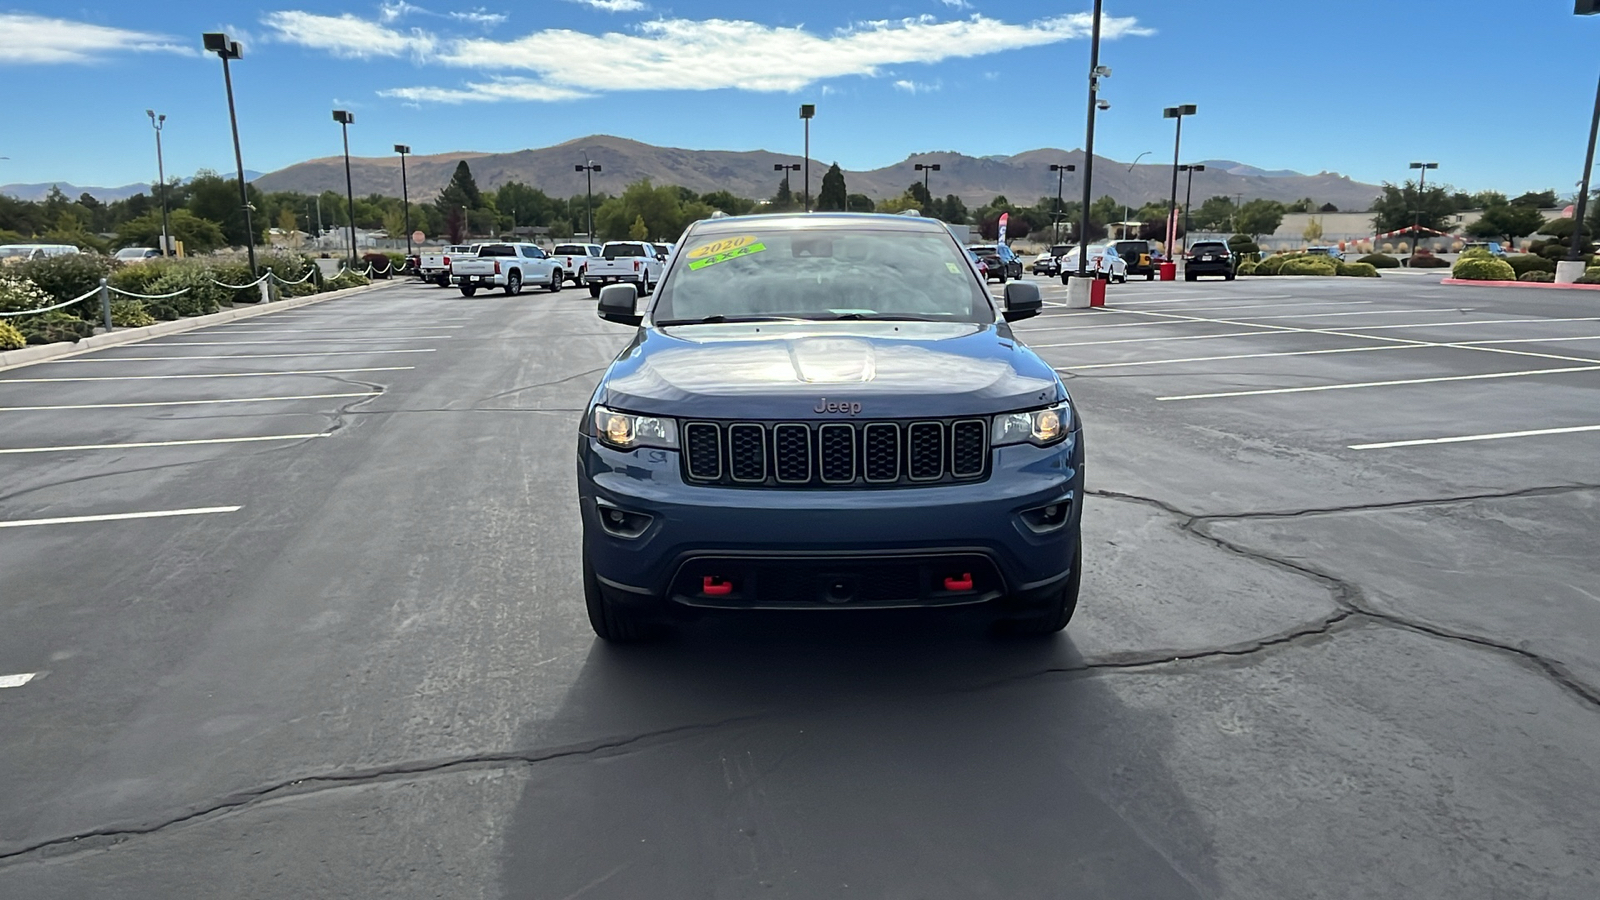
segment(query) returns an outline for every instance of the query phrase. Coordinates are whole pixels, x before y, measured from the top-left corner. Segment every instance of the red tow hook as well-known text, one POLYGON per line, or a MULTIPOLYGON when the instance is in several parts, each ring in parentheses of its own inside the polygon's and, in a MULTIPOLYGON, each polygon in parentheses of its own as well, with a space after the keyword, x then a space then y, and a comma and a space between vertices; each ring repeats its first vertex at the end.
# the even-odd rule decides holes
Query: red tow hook
POLYGON ((733 584, 717 576, 704 576, 703 581, 703 594, 710 596, 725 596, 731 594, 733 590, 733 584))
POLYGON ((971 573, 963 573, 960 577, 950 576, 946 576, 943 580, 944 590, 954 592, 969 592, 973 590, 974 584, 971 573))

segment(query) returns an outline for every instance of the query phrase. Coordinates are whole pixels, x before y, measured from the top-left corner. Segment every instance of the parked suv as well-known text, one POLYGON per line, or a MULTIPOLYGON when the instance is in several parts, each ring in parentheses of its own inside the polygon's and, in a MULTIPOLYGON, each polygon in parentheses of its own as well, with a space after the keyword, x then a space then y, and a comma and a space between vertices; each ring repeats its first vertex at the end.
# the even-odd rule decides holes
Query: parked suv
POLYGON ((1225 242, 1217 241, 1202 241, 1194 243, 1188 250, 1185 261, 1185 281, 1193 281, 1200 275, 1220 275, 1231 281, 1235 276, 1235 262, 1232 252, 1225 242))
POLYGON ((1126 263, 1126 276, 1143 276, 1148 281, 1154 279, 1157 272, 1149 240, 1120 240, 1111 245, 1116 249, 1118 256, 1126 263))
POLYGON ((973 246, 971 250, 986 262, 987 278, 996 278, 1003 284, 1009 279, 1021 279, 1024 271, 1022 262, 1007 244, 973 246))
POLYGON ((597 306, 601 318, 638 329, 601 379, 578 427, 577 458, 584 592, 591 625, 604 640, 649 637, 664 618, 704 610, 893 608, 987 605, 1015 631, 1049 634, 1066 626, 1078 601, 1084 452, 1080 422, 1058 374, 1013 335, 1009 322, 1036 315, 1042 306, 1037 284, 1012 282, 999 309, 958 243, 940 221, 896 215, 809 214, 707 219, 690 226, 646 309, 632 284, 604 287, 597 306))

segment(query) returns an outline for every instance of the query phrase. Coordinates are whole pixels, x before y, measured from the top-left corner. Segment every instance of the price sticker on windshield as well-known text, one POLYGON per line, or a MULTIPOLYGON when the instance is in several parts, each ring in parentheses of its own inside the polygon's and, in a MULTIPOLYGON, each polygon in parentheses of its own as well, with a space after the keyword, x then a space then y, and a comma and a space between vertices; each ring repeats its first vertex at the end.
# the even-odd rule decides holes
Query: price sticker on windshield
MULTIPOLYGON (((698 248, 690 253, 689 271, 696 271, 717 264, 741 257, 765 251, 767 248, 761 243, 746 243, 709 255, 700 252, 705 248, 698 248)), ((726 242, 717 242, 721 244, 726 242)))
POLYGON ((746 235, 726 238, 696 247, 687 254, 689 259, 697 259, 719 255, 751 245, 757 242, 757 237, 746 235))

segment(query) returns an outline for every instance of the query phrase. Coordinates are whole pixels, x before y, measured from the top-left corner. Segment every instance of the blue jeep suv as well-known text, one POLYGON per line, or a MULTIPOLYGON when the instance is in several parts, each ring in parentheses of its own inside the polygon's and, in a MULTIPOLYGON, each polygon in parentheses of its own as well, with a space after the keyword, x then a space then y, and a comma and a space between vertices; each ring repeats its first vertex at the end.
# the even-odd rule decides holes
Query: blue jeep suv
POLYGON ((1042 303, 1036 284, 1012 282, 999 310, 966 253, 941 222, 899 215, 811 214, 707 219, 690 226, 646 309, 631 285, 608 286, 599 294, 599 317, 638 329, 597 386, 580 427, 576 467, 583 528, 582 564, 588 615, 600 638, 623 641, 650 637, 666 619, 698 610, 936 607, 987 604, 1014 633, 1049 634, 1065 628, 1078 602, 1084 449, 1079 418, 1057 373, 1017 339, 1008 323, 1039 314, 1042 303))

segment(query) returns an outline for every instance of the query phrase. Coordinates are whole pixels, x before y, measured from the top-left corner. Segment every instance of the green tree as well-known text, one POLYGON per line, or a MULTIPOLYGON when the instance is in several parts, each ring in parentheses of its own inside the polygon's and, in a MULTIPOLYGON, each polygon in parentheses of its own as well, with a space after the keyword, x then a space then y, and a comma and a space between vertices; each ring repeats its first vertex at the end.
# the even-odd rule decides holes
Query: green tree
POLYGON ((845 211, 848 205, 848 196, 845 179, 839 166, 835 161, 823 176, 817 199, 817 209, 824 211, 845 211))
POLYGON ((1325 213, 1336 213, 1339 211, 1337 206, 1330 202, 1322 205, 1319 209, 1320 212, 1325 213))
POLYGON ((1373 223, 1376 230, 1381 233, 1401 230, 1414 224, 1434 230, 1442 230, 1450 218, 1457 210, 1446 187, 1433 186, 1419 192, 1417 182, 1408 181, 1399 186, 1384 182, 1383 193, 1375 202, 1373 223))
POLYGON ((1276 231, 1282 223, 1286 208, 1281 202, 1265 199, 1255 199, 1245 203, 1239 208, 1235 228, 1238 233, 1250 235, 1253 240, 1262 235, 1269 235, 1276 231))
POLYGON ((769 211, 777 212, 790 210, 795 208, 799 205, 791 189, 789 175, 786 171, 768 205, 769 211))
POLYGON ((1218 232, 1232 230, 1238 209, 1232 197, 1224 196, 1213 196, 1205 201, 1191 213, 1191 226, 1201 231, 1218 232))
POLYGON ((1289 204, 1285 208, 1285 212, 1290 213, 1309 213, 1316 209, 1316 202, 1311 198, 1307 197, 1289 204))
MULTIPOLYGON (((932 197, 926 186, 919 180, 909 186, 906 193, 917 203, 919 209, 925 212, 932 202, 932 197)), ((996 198, 1004 203, 1004 197, 996 198)))
POLYGON ((730 215, 745 215, 754 209, 755 205, 754 201, 737 196, 726 190, 721 190, 702 195, 700 201, 715 210, 720 210, 730 215))
POLYGON ((1527 192, 1509 201, 1511 205, 1536 209, 1548 209, 1558 207, 1559 201, 1556 193, 1553 189, 1539 192, 1527 192))
POLYGON ((628 237, 633 240, 644 240, 648 238, 650 233, 642 214, 638 214, 635 218, 628 230, 628 237))
MULTIPOLYGON (((238 179, 224 179, 214 171, 202 170, 187 185, 189 193, 188 210, 196 216, 217 223, 221 229, 229 246, 244 246, 251 237, 258 244, 262 242, 265 229, 265 222, 252 222, 254 234, 247 237, 244 220, 244 213, 240 206, 238 179)), ((258 210, 263 206, 263 198, 259 190, 247 185, 247 195, 252 206, 258 210)))
MULTIPOLYGON (((228 241, 220 228, 215 222, 198 217, 185 208, 171 210, 169 218, 171 235, 182 244, 186 254, 210 252, 228 245, 228 241)), ((158 247, 162 228, 160 210, 151 210, 143 215, 123 222, 117 229, 118 242, 125 246, 137 246, 158 247)))
POLYGON ((1519 205, 1514 202, 1488 207, 1481 217, 1464 228, 1467 234, 1483 238, 1504 237, 1511 240, 1539 232, 1546 223, 1537 206, 1519 205))
POLYGON ((908 192, 895 197, 889 198, 876 204, 876 211, 882 213, 898 213, 910 209, 920 209, 920 203, 908 192))
POLYGON ((949 194, 941 201, 937 201, 933 204, 935 216, 948 224, 967 224, 969 216, 969 212, 963 201, 957 195, 949 194))
POLYGON ((847 202, 846 207, 849 212, 870 213, 876 211, 876 205, 870 197, 864 194, 852 193, 847 196, 847 202))

